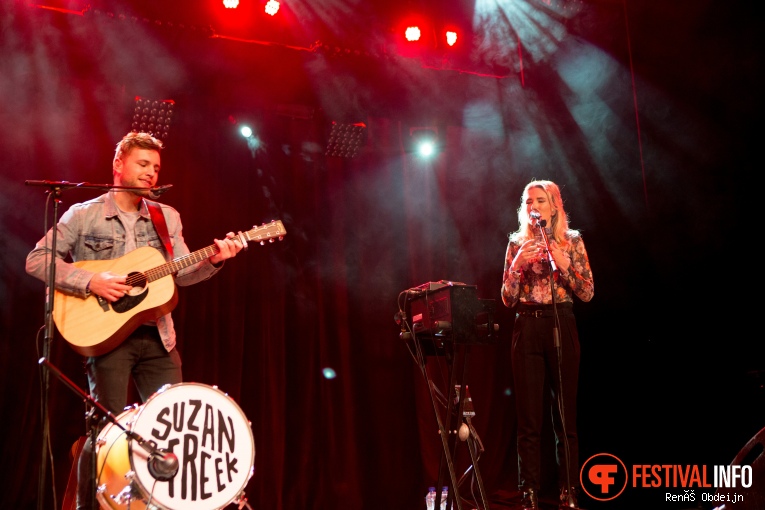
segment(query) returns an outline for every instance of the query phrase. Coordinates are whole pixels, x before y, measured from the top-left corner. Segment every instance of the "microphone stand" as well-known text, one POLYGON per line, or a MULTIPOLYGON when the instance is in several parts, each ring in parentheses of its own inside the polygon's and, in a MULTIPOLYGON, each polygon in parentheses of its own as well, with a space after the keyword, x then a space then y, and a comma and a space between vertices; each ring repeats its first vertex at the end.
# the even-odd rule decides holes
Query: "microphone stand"
POLYGON ((91 494, 93 508, 98 508, 95 498, 96 488, 96 481, 95 476, 97 457, 96 445, 97 437, 97 428, 94 414, 97 410, 102 417, 107 419, 122 430, 129 439, 137 442, 149 455, 147 461, 150 474, 159 481, 169 481, 178 473, 179 463, 176 455, 164 449, 157 448, 153 441, 148 441, 138 434, 122 425, 114 415, 101 404, 81 389, 57 368, 43 357, 37 362, 51 372, 68 387, 82 398, 91 408, 88 418, 91 432, 91 448, 93 479, 93 490, 91 494))
POLYGON ((148 191, 151 199, 155 199, 169 190, 174 185, 170 184, 149 188, 132 186, 126 186, 103 184, 94 184, 87 182, 74 183, 67 181, 31 180, 26 180, 24 184, 32 186, 41 186, 51 188, 51 192, 56 191, 57 196, 60 196, 60 190, 75 188, 86 189, 93 189, 111 191, 148 191))
MULTIPOLYGON (((54 227, 52 233, 52 261, 49 268, 45 308, 45 331, 42 349, 42 355, 47 358, 50 354, 50 348, 53 338, 54 331, 53 324, 53 311, 54 295, 53 291, 56 271, 55 256, 55 247, 57 243, 57 232, 58 212, 60 201, 61 189, 57 187, 51 187, 49 192, 53 200, 53 223, 54 227)), ((47 372, 42 372, 41 377, 41 417, 42 437, 41 460, 39 476, 37 507, 40 510, 44 509, 45 493, 45 483, 47 476, 47 461, 49 434, 48 418, 50 381, 47 372)))
POLYGON ((545 227, 546 227, 547 221, 543 219, 539 219, 534 223, 539 229, 545 245, 545 255, 550 267, 550 287, 553 310, 553 334, 558 360, 557 366, 559 382, 558 395, 558 408, 561 419, 561 423, 564 447, 566 468, 566 489, 567 499, 565 503, 567 507, 577 508, 573 503, 573 496, 571 492, 570 453, 566 426, 565 413, 565 407, 563 399, 562 354, 562 349, 560 335, 560 324, 555 297, 554 282, 554 276, 559 270, 552 256, 549 240, 545 227))
MULTIPOLYGON (((171 184, 158 187, 150 188, 101 184, 93 184, 85 182, 77 183, 66 181, 32 180, 26 180, 24 184, 32 186, 40 186, 49 188, 47 192, 53 199, 53 210, 51 259, 48 275, 45 309, 45 331, 42 349, 42 359, 47 359, 50 355, 50 348, 54 335, 53 309, 54 303, 54 294, 56 271, 57 229, 61 192, 66 189, 75 188, 127 191, 136 190, 149 191, 150 197, 155 199, 171 188, 171 184)), ((43 371, 41 375, 41 417, 42 437, 41 460, 39 476, 37 506, 38 510, 43 510, 45 499, 45 485, 47 474, 47 461, 49 434, 48 416, 49 406, 48 402, 50 385, 48 373, 43 371)))

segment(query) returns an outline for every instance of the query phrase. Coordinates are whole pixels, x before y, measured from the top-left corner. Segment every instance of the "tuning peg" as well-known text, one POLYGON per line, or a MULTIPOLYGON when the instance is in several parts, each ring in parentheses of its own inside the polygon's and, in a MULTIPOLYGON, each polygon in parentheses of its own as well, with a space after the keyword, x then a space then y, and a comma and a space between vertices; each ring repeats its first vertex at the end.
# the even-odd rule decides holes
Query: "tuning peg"
POLYGON ((273 243, 274 241, 273 237, 272 239, 271 237, 269 240, 269 243, 273 243))
POLYGON ((258 243, 262 246, 265 245, 265 241, 260 241, 260 243, 258 243))

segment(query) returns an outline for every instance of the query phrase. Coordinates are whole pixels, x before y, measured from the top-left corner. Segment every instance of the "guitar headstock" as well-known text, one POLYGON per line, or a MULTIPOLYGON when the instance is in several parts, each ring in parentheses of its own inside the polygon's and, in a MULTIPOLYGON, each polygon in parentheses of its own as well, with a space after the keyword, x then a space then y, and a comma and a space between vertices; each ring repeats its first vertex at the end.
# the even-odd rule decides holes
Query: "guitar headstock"
POLYGON ((248 241, 257 242, 263 245, 267 242, 272 243, 276 240, 282 241, 287 232, 281 220, 273 220, 268 223, 264 223, 260 226, 255 226, 250 230, 241 234, 248 241))

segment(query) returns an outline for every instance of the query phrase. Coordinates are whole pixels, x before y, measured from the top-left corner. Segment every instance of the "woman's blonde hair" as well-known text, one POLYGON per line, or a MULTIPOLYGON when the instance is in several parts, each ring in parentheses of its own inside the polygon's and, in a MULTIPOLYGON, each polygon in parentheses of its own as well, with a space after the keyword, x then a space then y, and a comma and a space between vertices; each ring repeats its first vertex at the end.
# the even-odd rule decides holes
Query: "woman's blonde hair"
POLYGON ((560 246, 565 247, 569 243, 567 235, 576 234, 570 231, 568 217, 563 205, 563 201, 558 185, 551 181, 547 180, 533 180, 526 185, 521 197, 521 203, 517 212, 519 225, 518 230, 510 235, 512 239, 521 242, 534 237, 535 232, 535 228, 530 221, 527 211, 526 202, 528 195, 530 189, 535 188, 541 189, 545 194, 551 206, 552 212, 550 225, 545 226, 550 229, 552 237, 560 246))

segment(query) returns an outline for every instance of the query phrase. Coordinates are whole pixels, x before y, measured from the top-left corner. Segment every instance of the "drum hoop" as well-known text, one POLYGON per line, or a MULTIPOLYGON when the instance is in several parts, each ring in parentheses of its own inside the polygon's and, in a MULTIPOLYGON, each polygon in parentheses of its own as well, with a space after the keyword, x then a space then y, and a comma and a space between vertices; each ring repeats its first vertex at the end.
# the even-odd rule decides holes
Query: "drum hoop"
MULTIPOLYGON (((112 450, 120 441, 124 441, 127 447, 128 461, 133 470, 132 460, 130 458, 130 448, 132 441, 128 436, 128 432, 132 431, 132 427, 135 422, 139 408, 138 404, 134 404, 130 406, 126 406, 115 418, 117 424, 110 421, 99 431, 97 438, 97 444, 94 448, 98 459, 101 447, 97 445, 99 441, 106 441, 113 428, 116 434, 108 445, 108 448, 104 454, 102 463, 99 470, 97 461, 97 466, 96 481, 100 482, 108 463, 112 450)), ((101 491, 97 490, 96 495, 102 506, 109 507, 111 502, 101 491)), ((141 483, 137 484, 131 481, 129 485, 132 490, 138 489, 142 493, 141 483)), ((108 483, 108 479, 103 481, 108 483)), ((160 510, 170 510, 164 508, 160 510)))

